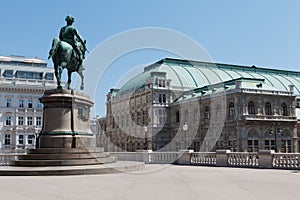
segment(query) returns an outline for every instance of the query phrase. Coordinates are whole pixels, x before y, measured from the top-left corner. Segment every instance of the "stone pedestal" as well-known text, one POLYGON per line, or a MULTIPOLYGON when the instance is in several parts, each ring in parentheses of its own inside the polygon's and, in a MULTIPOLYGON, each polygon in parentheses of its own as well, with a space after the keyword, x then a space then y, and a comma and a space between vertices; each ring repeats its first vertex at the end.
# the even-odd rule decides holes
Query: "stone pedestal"
POLYGON ((29 150, 27 155, 19 156, 18 160, 12 162, 12 165, 17 166, 65 166, 82 165, 101 164, 115 162, 117 158, 110 157, 109 153, 104 153, 103 148, 96 148, 96 137, 92 133, 90 127, 90 107, 92 107, 94 103, 86 95, 70 90, 46 90, 40 101, 44 104, 43 123, 42 130, 37 139, 37 148, 33 150, 29 150))
POLYGON ((96 143, 96 139, 91 132, 90 127, 90 109, 93 105, 93 103, 88 96, 76 92, 72 90, 49 90, 44 92, 44 96, 40 99, 44 106, 43 128, 38 138, 37 143, 38 148, 88 148, 95 147, 96 143))

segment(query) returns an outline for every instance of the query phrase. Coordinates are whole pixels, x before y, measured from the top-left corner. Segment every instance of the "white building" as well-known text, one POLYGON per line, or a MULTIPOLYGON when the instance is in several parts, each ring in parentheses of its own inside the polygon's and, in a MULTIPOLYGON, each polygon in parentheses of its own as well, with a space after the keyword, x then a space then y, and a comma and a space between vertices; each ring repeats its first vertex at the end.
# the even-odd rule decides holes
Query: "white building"
POLYGON ((54 75, 54 68, 47 68, 47 64, 45 60, 37 59, 35 58, 31 59, 19 56, 0 56, 0 152, 22 152, 27 148, 34 148, 36 136, 40 131, 42 127, 43 113, 43 106, 38 99, 43 95, 43 92, 47 89, 52 89, 56 87, 56 83, 54 75))

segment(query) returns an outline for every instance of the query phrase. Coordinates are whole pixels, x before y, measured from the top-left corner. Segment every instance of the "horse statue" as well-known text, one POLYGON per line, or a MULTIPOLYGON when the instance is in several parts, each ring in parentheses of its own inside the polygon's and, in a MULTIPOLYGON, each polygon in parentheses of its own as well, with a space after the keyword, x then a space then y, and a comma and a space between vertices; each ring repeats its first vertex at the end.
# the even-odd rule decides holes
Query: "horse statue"
MULTIPOLYGON (((66 42, 62 41, 58 38, 54 38, 52 42, 52 47, 50 51, 49 50, 49 55, 48 59, 50 59, 52 56, 52 60, 54 65, 55 74, 57 81, 57 89, 61 89, 62 88, 61 83, 61 76, 63 69, 67 69, 68 70, 68 74, 67 89, 70 89, 71 80, 71 76, 73 72, 77 72, 81 78, 81 84, 80 89, 83 90, 84 88, 84 79, 83 72, 84 68, 82 64, 82 61, 78 60, 78 57, 76 52, 70 44, 66 42)), ((78 41, 77 40, 79 49, 82 53, 84 59, 85 52, 87 51, 87 50, 85 46, 78 41)), ((83 42, 86 43, 86 41, 83 42)))

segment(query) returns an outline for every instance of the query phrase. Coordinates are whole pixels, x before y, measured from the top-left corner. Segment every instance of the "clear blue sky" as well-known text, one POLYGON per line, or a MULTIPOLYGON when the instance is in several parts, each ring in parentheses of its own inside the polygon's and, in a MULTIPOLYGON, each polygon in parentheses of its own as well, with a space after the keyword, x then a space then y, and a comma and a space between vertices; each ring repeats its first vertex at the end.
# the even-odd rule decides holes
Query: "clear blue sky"
MULTIPOLYGON (((300 61, 300 1, 296 0, 283 1, 271 0, 254 0, 250 1, 234 0, 191 0, 187 1, 171 0, 153 0, 149 1, 135 0, 129 0, 125 1, 117 0, 98 1, 94 0, 79 1, 63 0, 42 1, 38 0, 1 1, 0 17, 1 21, 0 44, 0 55, 23 55, 27 57, 38 57, 46 59, 51 45, 52 38, 57 36, 60 28, 65 24, 65 15, 70 14, 75 17, 75 25, 86 40, 90 52, 101 43, 114 35, 130 29, 148 27, 158 27, 172 29, 185 34, 201 44, 215 62, 258 66, 300 71, 299 65, 300 61)), ((105 96, 110 87, 114 87, 116 83, 123 74, 135 67, 147 63, 152 63, 171 54, 163 51, 150 52, 146 50, 126 55, 115 61, 99 83, 96 96, 96 113, 102 117, 105 113, 105 96)), ((97 66, 85 66, 93 68, 97 66)))

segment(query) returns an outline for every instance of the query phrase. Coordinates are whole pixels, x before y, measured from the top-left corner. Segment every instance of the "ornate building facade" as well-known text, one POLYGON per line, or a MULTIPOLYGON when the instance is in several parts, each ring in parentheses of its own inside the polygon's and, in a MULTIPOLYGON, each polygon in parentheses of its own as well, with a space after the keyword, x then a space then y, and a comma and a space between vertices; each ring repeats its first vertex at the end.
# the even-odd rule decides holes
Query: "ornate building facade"
POLYGON ((56 82, 54 76, 54 70, 51 68, 47 68, 47 64, 44 60, 33 58, 27 58, 20 56, 0 56, 0 152, 24 152, 26 148, 35 148, 35 140, 42 127, 43 119, 43 106, 40 102, 39 99, 43 94, 46 89, 52 89, 56 87, 56 82))
POLYGON ((273 149, 278 152, 299 152, 299 131, 297 116, 300 98, 300 72, 243 66, 192 61, 166 58, 146 67, 143 72, 127 82, 119 89, 111 89, 107 96, 107 114, 105 122, 105 139, 102 140, 107 151, 133 151, 142 150, 165 151, 174 151, 190 149, 196 151, 214 151, 218 149, 229 149, 233 151, 248 152, 254 152, 265 149, 273 149))

